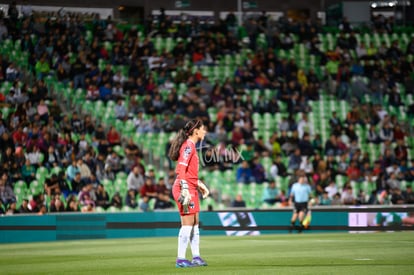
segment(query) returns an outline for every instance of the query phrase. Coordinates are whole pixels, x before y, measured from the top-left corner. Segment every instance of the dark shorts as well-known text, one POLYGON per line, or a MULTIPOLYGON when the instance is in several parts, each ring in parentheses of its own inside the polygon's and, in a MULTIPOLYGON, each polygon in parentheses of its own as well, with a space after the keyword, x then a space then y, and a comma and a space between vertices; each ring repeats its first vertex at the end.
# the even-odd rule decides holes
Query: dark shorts
POLYGON ((306 202, 296 203, 295 201, 294 206, 294 213, 304 212, 306 214, 308 211, 308 203, 306 202))

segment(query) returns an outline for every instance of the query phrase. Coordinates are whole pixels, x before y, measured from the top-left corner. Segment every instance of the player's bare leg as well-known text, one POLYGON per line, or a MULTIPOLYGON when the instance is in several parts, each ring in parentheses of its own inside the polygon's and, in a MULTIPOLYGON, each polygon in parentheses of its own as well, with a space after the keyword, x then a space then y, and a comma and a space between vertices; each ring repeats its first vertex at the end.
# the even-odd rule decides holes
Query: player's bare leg
POLYGON ((294 214, 292 216, 291 220, 291 224, 289 228, 289 232, 293 232, 292 231, 295 227, 295 223, 298 216, 298 215, 295 211, 294 214))
POLYGON ((305 216, 305 215, 304 211, 300 211, 298 217, 299 215, 299 228, 298 232, 301 233, 303 229, 303 225, 302 223, 305 216))

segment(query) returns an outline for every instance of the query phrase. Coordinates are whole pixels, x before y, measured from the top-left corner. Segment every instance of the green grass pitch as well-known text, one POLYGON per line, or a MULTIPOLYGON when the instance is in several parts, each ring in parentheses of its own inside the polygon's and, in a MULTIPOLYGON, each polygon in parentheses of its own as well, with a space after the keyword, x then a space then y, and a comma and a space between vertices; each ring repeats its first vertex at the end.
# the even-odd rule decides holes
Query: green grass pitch
MULTIPOLYGON (((210 266, 181 269, 175 268, 175 261, 177 245, 177 238, 166 237, 162 238, 115 239, 105 240, 66 241, 45 243, 6 244, 0 245, 0 274, 166 274, 313 274, 414 274, 414 232, 396 232, 394 233, 383 233, 351 234, 347 233, 268 235, 241 237, 217 237, 207 236, 201 237, 201 253, 210 266)), ((189 248, 187 254, 188 258, 191 254, 189 248)))

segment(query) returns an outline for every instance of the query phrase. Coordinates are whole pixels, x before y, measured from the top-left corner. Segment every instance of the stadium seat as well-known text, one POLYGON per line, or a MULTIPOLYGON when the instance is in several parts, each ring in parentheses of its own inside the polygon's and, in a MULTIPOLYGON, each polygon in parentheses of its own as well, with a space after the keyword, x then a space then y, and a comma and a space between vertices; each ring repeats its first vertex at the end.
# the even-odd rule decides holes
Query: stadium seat
POLYGON ((120 212, 120 209, 114 206, 110 206, 107 210, 107 212, 112 213, 120 212))
POLYGON ((101 213, 106 212, 104 208, 99 206, 97 207, 95 207, 95 212, 97 213, 101 213))
POLYGON ((49 174, 49 170, 45 167, 43 166, 41 166, 36 169, 36 178, 39 182, 44 183, 45 179, 47 178, 49 174))
POLYGON ((54 166, 54 167, 50 169, 49 176, 49 177, 53 175, 53 174, 58 175, 63 171, 62 167, 60 166, 54 166))
POLYGON ((32 180, 29 187, 30 193, 32 195, 36 195, 44 192, 44 188, 43 184, 36 180, 32 180))

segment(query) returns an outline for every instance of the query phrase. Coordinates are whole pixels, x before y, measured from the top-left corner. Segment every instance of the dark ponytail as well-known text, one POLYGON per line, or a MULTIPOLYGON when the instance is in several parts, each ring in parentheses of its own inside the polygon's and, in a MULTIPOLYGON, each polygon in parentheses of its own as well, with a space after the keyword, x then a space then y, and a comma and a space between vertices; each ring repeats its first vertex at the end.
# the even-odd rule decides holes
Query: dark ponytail
POLYGON ((178 131, 177 135, 176 136, 173 140, 170 148, 168 154, 169 158, 174 161, 177 161, 179 157, 179 153, 181 146, 186 140, 188 137, 192 135, 194 130, 197 129, 201 128, 203 125, 202 121, 194 119, 195 120, 188 121, 184 127, 178 131))
POLYGON ((171 146, 169 150, 168 156, 169 156, 171 160, 176 161, 178 160, 180 147, 187 138, 187 136, 184 130, 182 129, 181 129, 173 140, 171 146))

